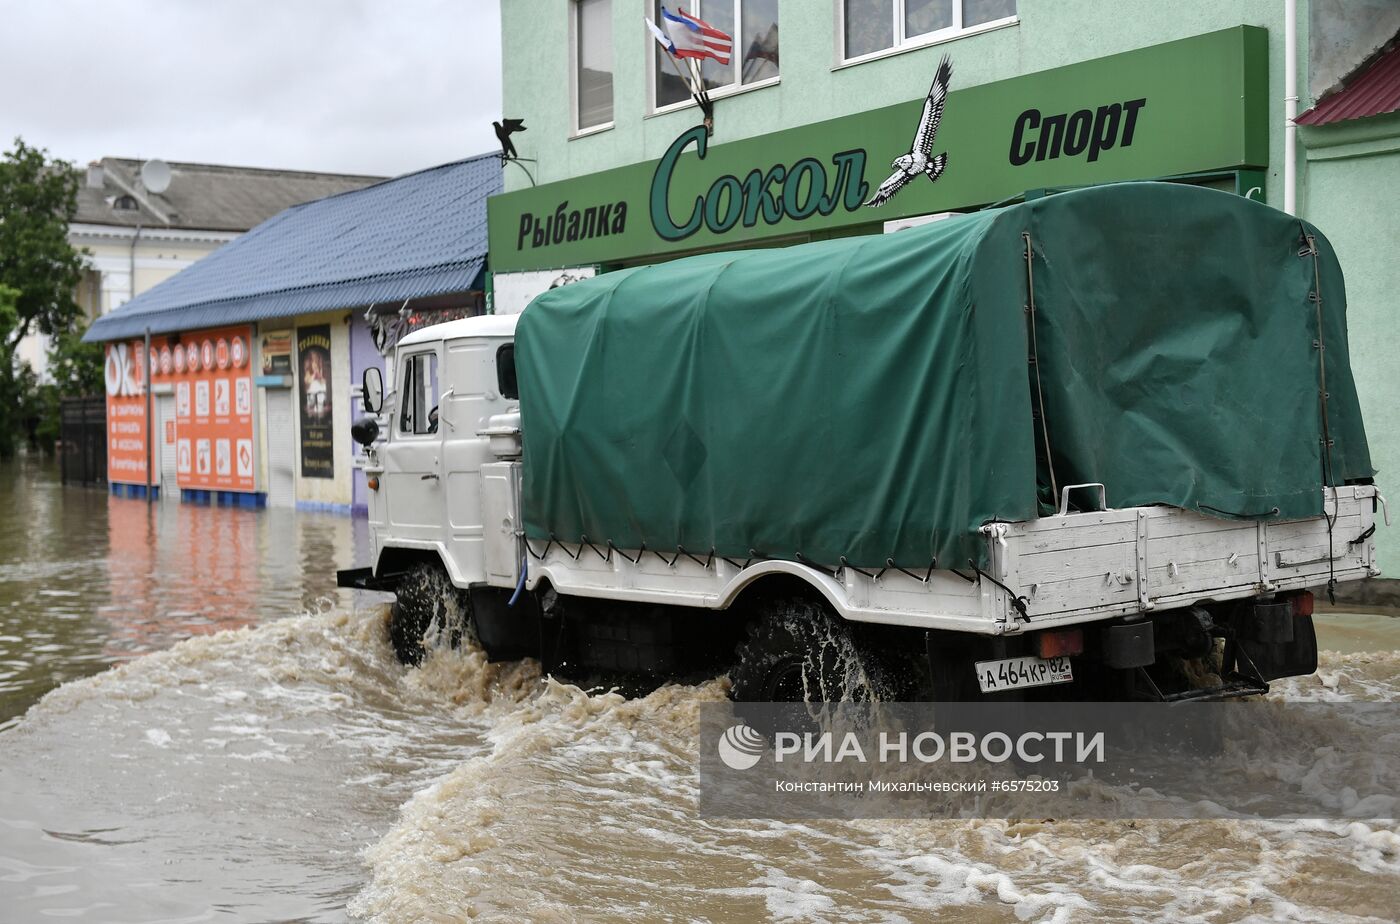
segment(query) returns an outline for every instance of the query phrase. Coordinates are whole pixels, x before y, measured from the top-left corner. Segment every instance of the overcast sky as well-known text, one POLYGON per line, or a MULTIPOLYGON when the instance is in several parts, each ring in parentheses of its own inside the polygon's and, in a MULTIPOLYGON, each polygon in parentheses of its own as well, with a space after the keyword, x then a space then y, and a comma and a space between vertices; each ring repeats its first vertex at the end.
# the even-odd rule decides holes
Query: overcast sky
POLYGON ((500 117, 500 37, 498 0, 0 0, 0 147, 8 151, 15 136, 80 165, 106 155, 320 171, 393 175, 496 149, 491 121, 500 117))

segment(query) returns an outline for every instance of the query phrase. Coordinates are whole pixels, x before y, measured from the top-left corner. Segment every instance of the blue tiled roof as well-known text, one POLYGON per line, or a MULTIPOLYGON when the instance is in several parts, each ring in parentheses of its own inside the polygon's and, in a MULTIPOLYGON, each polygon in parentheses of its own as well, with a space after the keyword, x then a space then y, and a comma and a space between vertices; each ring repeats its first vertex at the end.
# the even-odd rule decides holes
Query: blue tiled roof
POLYGON ((147 329, 158 334, 434 296, 479 288, 487 251, 486 197, 501 191, 501 160, 493 153, 397 177, 381 183, 288 208, 93 323, 83 340, 102 341, 143 335, 147 329))

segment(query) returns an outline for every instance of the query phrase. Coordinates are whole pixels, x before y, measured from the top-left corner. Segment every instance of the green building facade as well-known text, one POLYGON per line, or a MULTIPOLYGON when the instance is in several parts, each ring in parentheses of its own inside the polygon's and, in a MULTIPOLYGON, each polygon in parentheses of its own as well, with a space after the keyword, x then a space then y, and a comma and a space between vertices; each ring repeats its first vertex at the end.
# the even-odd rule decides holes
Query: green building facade
MULTIPOLYGON (((735 37, 731 65, 707 62, 703 72, 714 105, 712 134, 644 22, 662 19, 655 0, 513 0, 502 5, 505 116, 523 120, 528 130, 512 137, 521 160, 506 165, 505 192, 488 204, 494 310, 518 311, 538 292, 583 275, 710 250, 786 244, 843 235, 884 233, 912 223, 1072 187, 1134 179, 1167 179, 1206 185, 1284 206, 1285 0, 1182 0, 1174 4, 1081 0, 699 0, 685 8, 735 37), (930 153, 945 155, 937 181, 918 175, 878 206, 869 205, 897 157, 910 151, 939 62, 949 60, 948 96, 930 153)), ((1391 112, 1297 130, 1296 211, 1329 235, 1346 275, 1353 363, 1381 490, 1400 469, 1399 378, 1392 372, 1400 329, 1391 307, 1400 285, 1400 113, 1391 112)), ((1400 5, 1387 0, 1297 0, 1298 112, 1337 92, 1400 32, 1400 5)), ((1377 536, 1381 567, 1400 578, 1399 529, 1377 536)))

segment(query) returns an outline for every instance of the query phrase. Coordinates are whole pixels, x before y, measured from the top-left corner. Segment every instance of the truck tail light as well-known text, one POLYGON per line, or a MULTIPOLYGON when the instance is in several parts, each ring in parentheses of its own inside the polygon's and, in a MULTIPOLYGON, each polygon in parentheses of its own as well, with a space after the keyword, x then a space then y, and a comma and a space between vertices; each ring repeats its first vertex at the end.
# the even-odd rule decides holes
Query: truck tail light
POLYGON ((1037 650, 1040 658, 1045 659, 1082 654, 1084 649, 1083 629, 1070 629, 1039 632, 1037 636, 1037 650))
POLYGON ((1291 603, 1293 614, 1297 617, 1309 617, 1313 615, 1314 609, 1314 596, 1311 591, 1302 591, 1291 597, 1291 603))

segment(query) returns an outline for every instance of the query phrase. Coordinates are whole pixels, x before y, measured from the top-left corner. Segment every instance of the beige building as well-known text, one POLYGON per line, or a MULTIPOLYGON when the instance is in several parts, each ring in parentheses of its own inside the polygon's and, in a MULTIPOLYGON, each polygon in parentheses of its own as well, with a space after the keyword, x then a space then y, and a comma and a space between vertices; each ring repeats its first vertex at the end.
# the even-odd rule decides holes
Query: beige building
MULTIPOLYGON (((225 243, 290 206, 375 183, 379 177, 169 162, 168 183, 160 193, 148 189, 142 178, 142 160, 108 157, 89 165, 79 183, 77 211, 68 231, 72 245, 86 252, 87 271, 74 296, 90 321, 107 313, 187 267, 225 243)), ((41 376, 47 367, 45 338, 31 335, 20 344, 19 353, 41 376)))

